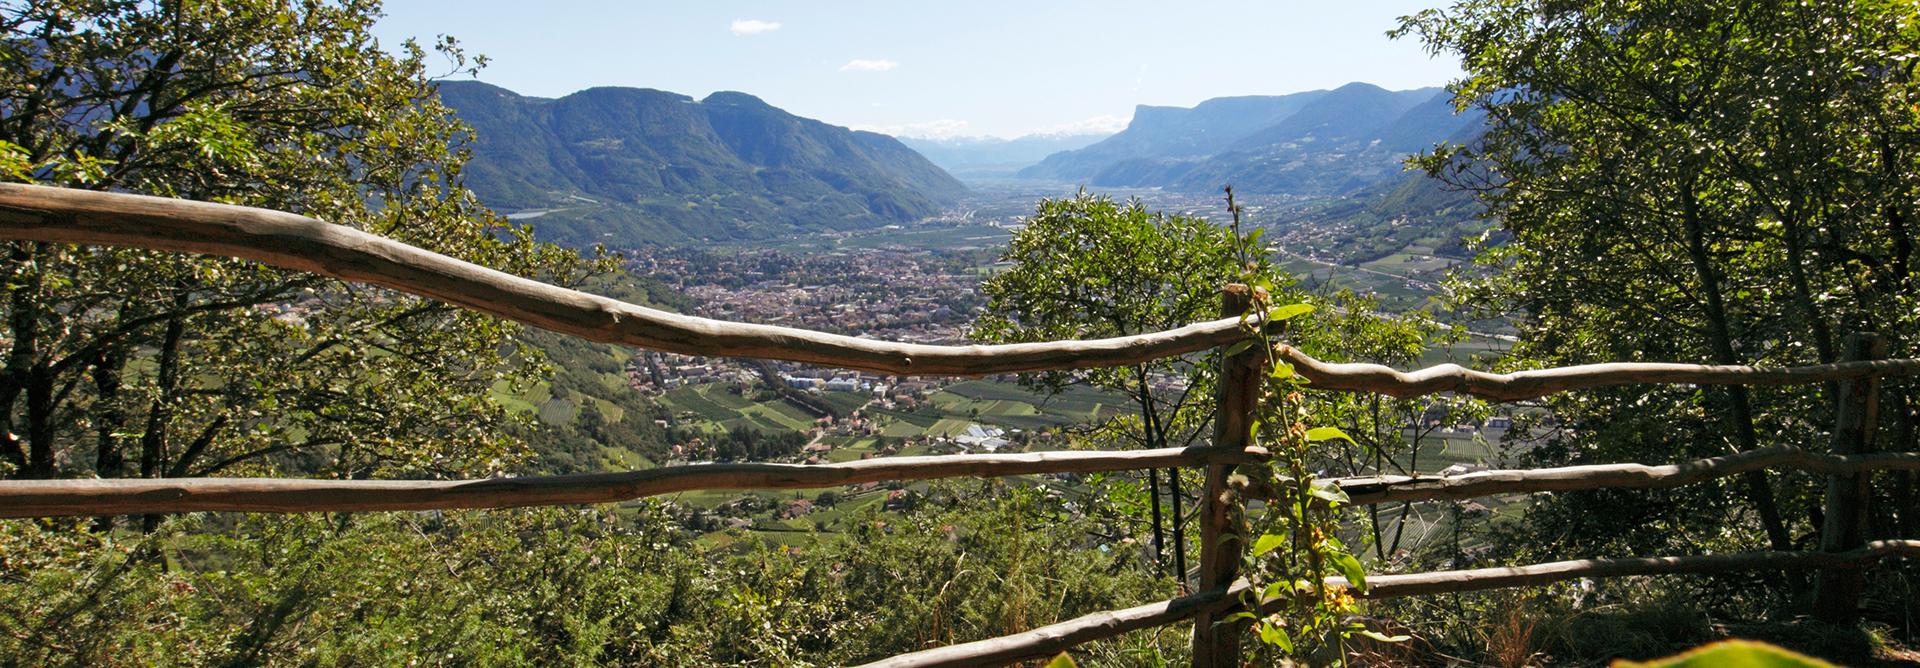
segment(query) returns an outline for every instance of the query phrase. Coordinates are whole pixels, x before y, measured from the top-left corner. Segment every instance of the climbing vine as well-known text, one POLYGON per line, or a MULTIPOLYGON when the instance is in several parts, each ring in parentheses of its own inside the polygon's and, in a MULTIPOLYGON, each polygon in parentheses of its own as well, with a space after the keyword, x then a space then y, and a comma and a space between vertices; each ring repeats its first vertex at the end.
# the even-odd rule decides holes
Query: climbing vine
MULTIPOLYGON (((1388 636, 1367 628, 1360 620, 1355 594, 1366 591, 1366 573, 1356 551, 1340 539, 1341 510, 1350 501, 1338 486, 1315 475, 1314 464, 1325 459, 1320 451, 1327 442, 1352 439, 1337 427, 1316 426, 1303 390, 1308 382, 1296 374, 1293 366, 1277 354, 1276 339, 1283 326, 1314 311, 1305 303, 1274 305, 1275 286, 1260 272, 1248 271, 1242 280, 1251 290, 1251 304, 1242 319, 1250 337, 1227 351, 1230 356, 1251 350, 1260 350, 1259 394, 1250 426, 1251 443, 1265 448, 1271 455, 1263 481, 1241 480, 1243 489, 1259 488, 1267 502, 1262 513, 1249 516, 1250 541, 1242 569, 1249 584, 1242 609, 1227 621, 1249 620, 1258 639, 1283 653, 1305 659, 1314 665, 1342 664, 1346 640, 1359 635, 1385 642, 1402 642, 1406 636, 1388 636)), ((1236 237, 1246 239, 1250 257, 1259 232, 1240 236, 1240 210, 1228 188, 1227 197, 1236 237)))

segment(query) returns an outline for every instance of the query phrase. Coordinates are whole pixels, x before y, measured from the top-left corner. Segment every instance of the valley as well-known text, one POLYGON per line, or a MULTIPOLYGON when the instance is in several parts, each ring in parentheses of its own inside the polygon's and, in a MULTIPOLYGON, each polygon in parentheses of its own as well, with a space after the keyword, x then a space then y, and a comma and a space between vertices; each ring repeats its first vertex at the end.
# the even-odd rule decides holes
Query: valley
MULTIPOLYGON (((1036 394, 1010 376, 975 379, 904 378, 791 364, 605 349, 622 363, 618 374, 601 373, 598 388, 569 397, 533 396, 513 400, 548 426, 574 430, 581 419, 578 405, 595 404, 595 421, 626 424, 645 444, 603 442, 596 446, 605 465, 662 465, 714 460, 716 445, 741 438, 777 441, 771 460, 816 463, 984 450, 964 442, 971 429, 1021 451, 1064 448, 1070 434, 1137 410, 1126 397, 1081 387, 1052 397, 1036 394)), ((678 311, 709 317, 925 343, 966 342, 968 325, 984 303, 978 289, 981 280, 1004 268, 999 255, 1039 198, 1072 196, 1078 186, 1015 181, 976 182, 950 209, 920 220, 873 229, 804 233, 766 241, 743 240, 692 248, 660 245, 620 249, 628 275, 652 287, 631 291, 678 311)), ((1342 230, 1320 227, 1310 213, 1341 205, 1339 200, 1256 194, 1240 198, 1247 224, 1265 227, 1278 265, 1313 290, 1349 289, 1378 296, 1384 308, 1397 311, 1428 307, 1439 282, 1466 258, 1441 254, 1431 246, 1411 245, 1387 256, 1357 262, 1342 255, 1342 230)), ((927 491, 925 482, 867 489, 690 493, 673 497, 688 528, 746 532, 721 543, 751 535, 777 546, 812 540, 793 533, 801 527, 840 532, 842 521, 867 507, 927 491)), ((1499 432, 1483 434, 1478 420, 1428 432, 1415 462, 1427 469, 1506 462, 1499 432)), ((1152 209, 1219 220, 1226 204, 1222 195, 1147 188, 1103 189, 1119 198, 1138 198, 1152 209)), ((1508 344, 1490 333, 1428 351, 1422 366, 1499 354, 1508 344)), ((578 374, 577 351, 552 358, 561 376, 578 374)), ((1076 487, 1071 477, 1030 481, 1071 494, 1076 487)), ((1178 379, 1168 377, 1160 385, 1177 390, 1178 379)))

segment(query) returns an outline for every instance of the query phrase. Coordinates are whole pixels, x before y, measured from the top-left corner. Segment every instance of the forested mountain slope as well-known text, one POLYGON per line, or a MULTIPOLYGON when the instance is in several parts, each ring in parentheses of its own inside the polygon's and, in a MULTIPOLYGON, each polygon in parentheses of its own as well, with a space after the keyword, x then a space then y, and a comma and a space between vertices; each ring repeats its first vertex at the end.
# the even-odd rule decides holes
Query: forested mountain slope
POLYGON ((609 87, 588 89, 557 99, 532 98, 480 82, 447 82, 440 85, 440 96, 478 134, 464 180, 490 207, 539 218, 537 226, 543 237, 573 244, 606 243, 611 245, 767 238, 797 231, 856 229, 907 221, 934 214, 966 190, 962 184, 905 145, 886 135, 851 130, 792 115, 745 93, 718 92, 702 100, 659 90, 609 87))
POLYGON ((1448 94, 1434 87, 1394 92, 1367 83, 1352 83, 1331 91, 1313 91, 1281 96, 1215 98, 1189 109, 1141 106, 1126 131, 1085 149, 1055 154, 1019 173, 1026 178, 1074 181, 1097 187, 1161 187, 1179 191, 1205 192, 1230 184, 1241 192, 1326 197, 1397 187, 1404 157, 1480 124, 1477 114, 1455 114, 1448 94))

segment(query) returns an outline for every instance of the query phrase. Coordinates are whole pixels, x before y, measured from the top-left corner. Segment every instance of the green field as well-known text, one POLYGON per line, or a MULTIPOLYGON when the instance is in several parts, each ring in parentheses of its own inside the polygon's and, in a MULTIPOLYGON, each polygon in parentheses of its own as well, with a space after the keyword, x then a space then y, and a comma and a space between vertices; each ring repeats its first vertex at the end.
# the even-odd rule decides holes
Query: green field
POLYGON ((1449 346, 1430 348, 1420 359, 1419 366, 1424 367, 1447 363, 1453 363, 1471 366, 1472 362, 1496 358, 1505 354, 1512 344, 1502 340, 1476 335, 1449 346))
POLYGON ((697 420, 711 428, 728 429, 738 426, 773 432, 790 431, 805 431, 813 426, 815 418, 804 409, 783 399, 757 402, 731 392, 727 384, 713 383, 676 388, 662 395, 660 401, 677 415, 687 412, 693 413, 697 420))

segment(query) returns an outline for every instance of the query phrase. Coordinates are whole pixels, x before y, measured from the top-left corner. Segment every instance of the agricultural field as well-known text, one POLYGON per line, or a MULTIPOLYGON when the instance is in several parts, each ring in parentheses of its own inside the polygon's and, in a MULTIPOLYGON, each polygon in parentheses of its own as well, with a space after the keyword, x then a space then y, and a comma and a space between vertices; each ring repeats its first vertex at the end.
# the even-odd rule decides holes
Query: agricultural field
POLYGON ((1474 334, 1461 341, 1447 346, 1429 348, 1417 363, 1420 368, 1446 363, 1454 363, 1470 367, 1476 362, 1482 362, 1494 360, 1506 354, 1512 344, 1508 341, 1479 334, 1474 334))
POLYGON ((1308 287, 1342 288, 1378 295, 1383 308, 1389 311, 1406 311, 1428 306, 1437 286, 1455 266, 1464 263, 1462 259, 1436 255, 1432 247, 1411 244, 1400 251, 1381 258, 1353 265, 1336 263, 1284 252, 1276 261, 1279 267, 1308 287))
POLYGON ((676 388, 662 395, 659 401, 677 415, 692 413, 701 423, 719 430, 727 430, 739 425, 770 432, 791 431, 805 431, 814 425, 815 418, 803 408, 783 399, 757 401, 733 392, 729 384, 713 383, 676 388))

